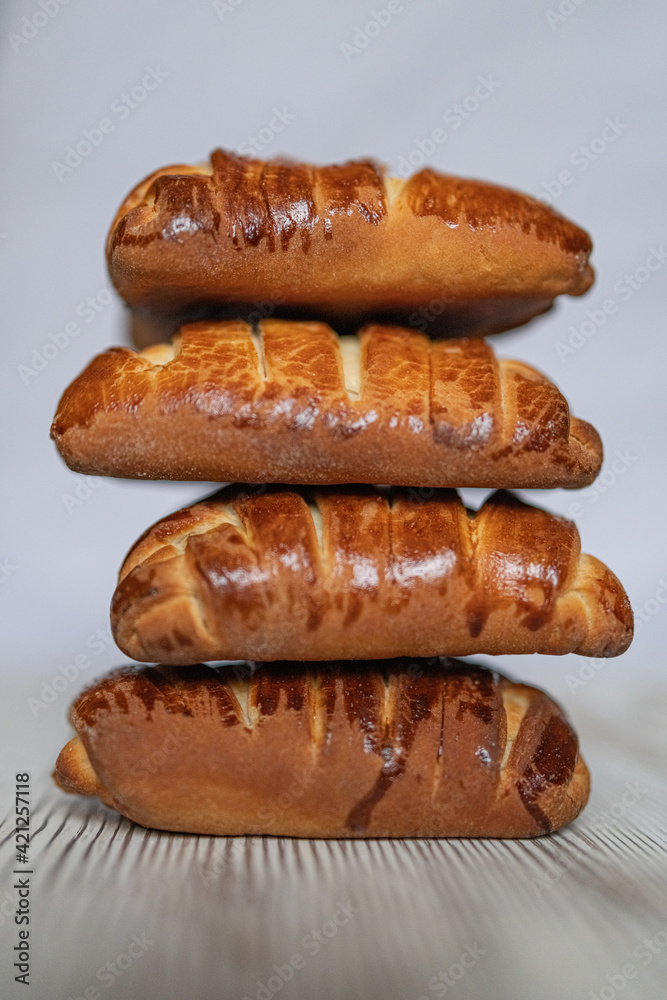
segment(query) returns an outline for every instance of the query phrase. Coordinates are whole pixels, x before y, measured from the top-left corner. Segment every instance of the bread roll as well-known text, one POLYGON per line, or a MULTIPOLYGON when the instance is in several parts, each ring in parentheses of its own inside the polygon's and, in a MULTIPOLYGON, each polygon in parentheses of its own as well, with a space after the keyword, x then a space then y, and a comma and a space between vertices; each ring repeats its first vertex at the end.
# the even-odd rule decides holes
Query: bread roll
POLYGON ((439 659, 317 665, 288 663, 247 667, 126 668, 113 673, 77 698, 69 716, 78 735, 59 755, 54 779, 66 791, 97 796, 128 818, 147 827, 195 833, 228 835, 261 834, 304 837, 531 837, 557 829, 575 818, 588 799, 589 774, 579 754, 577 737, 558 705, 542 692, 471 664, 439 659))
POLYGON ((120 207, 107 239, 107 258, 112 281, 128 305, 156 310, 176 310, 201 304, 250 303, 264 300, 331 315, 391 310, 413 315, 413 323, 421 324, 426 316, 449 313, 455 328, 467 323, 487 332, 511 328, 548 309, 555 295, 584 293, 594 280, 588 260, 592 245, 586 233, 534 198, 486 183, 447 176, 426 168, 407 180, 385 176, 384 168, 368 160, 324 168, 279 160, 263 162, 216 150, 207 165, 176 165, 157 170, 133 189, 120 207))
POLYGON ((543 375, 519 361, 498 360, 483 339, 432 341, 415 331, 376 325, 365 327, 358 336, 339 337, 325 324, 266 320, 254 331, 243 322, 200 323, 186 326, 172 345, 162 344, 139 353, 115 347, 94 359, 62 396, 51 432, 65 461, 73 470, 89 474, 153 479, 334 484, 355 482, 444 487, 580 487, 592 483, 603 461, 599 434, 587 423, 571 417, 565 398, 543 375))
POLYGON ((626 649, 632 638, 632 613, 625 593, 616 577, 600 561, 582 553, 576 525, 499 491, 488 499, 477 515, 467 511, 454 491, 377 490, 361 487, 319 490, 235 486, 158 522, 133 546, 122 567, 111 610, 112 631, 119 646, 131 659, 180 665, 203 660, 324 660, 446 655, 533 653, 615 656, 626 649))

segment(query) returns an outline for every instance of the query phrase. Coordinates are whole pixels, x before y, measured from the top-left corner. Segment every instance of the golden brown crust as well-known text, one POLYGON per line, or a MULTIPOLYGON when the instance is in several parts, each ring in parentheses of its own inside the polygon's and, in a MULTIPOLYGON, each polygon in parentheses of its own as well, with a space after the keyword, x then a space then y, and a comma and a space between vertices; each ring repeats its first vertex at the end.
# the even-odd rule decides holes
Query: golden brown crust
POLYGON ((140 354, 116 347, 98 356, 62 395, 51 433, 66 463, 77 472, 135 478, 325 484, 390 482, 407 486, 531 488, 581 487, 592 483, 602 463, 602 446, 597 432, 588 424, 570 416, 568 404, 557 388, 536 370, 518 361, 498 359, 482 339, 433 341, 414 331, 375 324, 352 336, 340 338, 325 324, 266 320, 255 331, 240 321, 190 324, 172 344, 154 345, 140 354))
POLYGON ((455 324, 472 308, 475 322, 487 332, 511 328, 544 311, 557 294, 582 294, 592 283, 589 235, 534 198, 490 184, 448 176, 426 168, 406 181, 385 176, 383 168, 368 160, 323 168, 278 160, 263 162, 216 150, 209 166, 162 168, 140 183, 123 202, 107 239, 107 257, 112 281, 131 306, 168 311, 202 303, 239 303, 278 298, 282 305, 339 314, 396 310, 404 313, 429 307, 451 313, 455 324), (490 308, 478 311, 481 302, 490 308))
POLYGON ((95 773, 81 741, 77 736, 69 741, 61 751, 57 759, 55 771, 53 777, 60 788, 67 792, 90 796, 99 795, 100 789, 95 773))
POLYGON ((74 754, 81 776, 58 760, 55 781, 67 791, 101 795, 104 801, 143 826, 194 833, 227 835, 262 834, 304 837, 532 837, 560 828, 578 815, 588 799, 589 779, 575 733, 558 705, 541 691, 472 664, 438 659, 316 665, 289 663, 209 667, 121 669, 79 696, 69 715, 78 735, 74 754), (86 775, 95 773, 95 788, 86 775))
POLYGON ((296 660, 358 659, 403 656, 576 652, 588 656, 614 656, 624 651, 632 640, 632 614, 626 594, 616 577, 594 558, 581 554, 577 526, 499 491, 489 498, 477 514, 471 516, 453 491, 427 491, 428 500, 414 490, 384 491, 361 487, 315 491, 235 486, 157 523, 135 544, 122 567, 112 605, 112 630, 120 649, 135 660, 176 664, 229 659, 296 660))

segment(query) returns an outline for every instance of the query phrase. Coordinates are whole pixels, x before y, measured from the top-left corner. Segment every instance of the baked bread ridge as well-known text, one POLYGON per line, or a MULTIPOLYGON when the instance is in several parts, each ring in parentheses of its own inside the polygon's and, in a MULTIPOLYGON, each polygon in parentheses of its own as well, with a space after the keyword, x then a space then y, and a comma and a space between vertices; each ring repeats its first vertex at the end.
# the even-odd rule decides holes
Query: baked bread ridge
POLYGON ((318 485, 388 482, 425 487, 577 488, 591 484, 602 465, 602 444, 592 425, 571 417, 566 399, 544 375, 522 362, 498 358, 483 339, 432 341, 415 330, 372 324, 355 336, 338 337, 328 324, 266 320, 254 327, 240 321, 188 324, 171 344, 158 344, 139 353, 115 347, 96 357, 62 396, 50 431, 64 460, 74 471, 95 475, 177 480, 273 482, 318 485))
POLYGON ((495 322, 492 310, 486 317, 490 330, 509 329, 546 310, 557 294, 583 294, 594 280, 588 263, 592 245, 588 234, 536 199, 492 184, 445 175, 428 168, 407 179, 387 177, 383 167, 368 159, 327 167, 278 160, 264 161, 245 158, 218 149, 211 154, 210 163, 193 166, 175 165, 156 170, 130 192, 115 217, 106 242, 110 277, 121 296, 133 307, 172 310, 198 304, 279 300, 282 306, 321 309, 332 315, 394 309, 407 312, 426 308, 456 314, 482 301, 492 301, 501 314, 495 322), (516 303, 516 316, 507 304, 516 303))
POLYGON ((131 659, 182 665, 202 660, 333 660, 417 656, 536 653, 612 656, 625 652, 633 635, 632 613, 627 597, 615 575, 594 557, 582 554, 577 526, 500 490, 488 498, 477 514, 467 511, 456 492, 355 487, 319 489, 235 485, 157 522, 132 547, 121 569, 111 608, 111 627, 118 646, 131 659))
POLYGON ((261 834, 296 837, 532 837, 560 828, 578 815, 588 799, 589 775, 578 749, 577 737, 560 707, 541 690, 514 682, 481 666, 443 659, 405 660, 366 663, 293 663, 174 667, 121 668, 79 696, 69 714, 77 735, 60 753, 54 777, 63 790, 98 797, 128 818, 147 827, 191 833, 230 835, 261 834))

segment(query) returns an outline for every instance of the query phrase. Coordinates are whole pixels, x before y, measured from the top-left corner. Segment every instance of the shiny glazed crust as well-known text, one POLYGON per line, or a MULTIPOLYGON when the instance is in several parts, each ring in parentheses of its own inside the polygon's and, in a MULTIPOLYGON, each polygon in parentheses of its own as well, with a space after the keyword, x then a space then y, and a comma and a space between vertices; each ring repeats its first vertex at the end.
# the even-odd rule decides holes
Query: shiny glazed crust
POLYGON ((602 446, 597 432, 588 424, 570 416, 568 404, 557 388, 536 370, 518 361, 498 359, 482 339, 433 341, 411 330, 379 325, 368 326, 357 336, 338 337, 326 324, 266 320, 255 330, 239 321, 187 325, 173 344, 156 345, 140 353, 115 347, 94 359, 62 396, 51 434, 70 469, 89 474, 153 479, 327 484, 388 482, 407 486, 533 488, 581 487, 592 483, 602 463, 602 446))
POLYGON ((407 180, 386 177, 382 167, 369 160, 324 167, 278 160, 263 162, 216 150, 207 165, 166 167, 150 175, 129 194, 118 211, 107 239, 107 258, 112 282, 131 306, 172 311, 201 303, 218 304, 279 300, 282 306, 324 310, 329 314, 376 313, 380 310, 407 312, 423 308, 450 313, 456 326, 462 313, 470 312, 470 322, 486 332, 512 328, 547 310, 555 295, 584 293, 594 280, 588 260, 592 245, 586 233, 536 199, 492 184, 448 176, 426 168, 407 180))
POLYGON ((533 837, 561 827, 576 817, 589 797, 589 774, 579 753, 577 737, 559 706, 541 691, 471 664, 438 659, 316 665, 290 663, 211 667, 120 669, 79 696, 69 715, 78 736, 60 752, 54 777, 63 790, 98 797, 142 826, 185 832, 227 835, 262 834, 304 837, 533 837))
POLYGON ((600 561, 581 553, 577 526, 499 491, 489 498, 477 514, 470 514, 454 491, 378 490, 362 487, 321 490, 234 486, 158 522, 132 548, 121 570, 111 609, 112 630, 119 647, 132 659, 178 665, 212 660, 320 660, 449 655, 576 652, 586 656, 613 656, 625 651, 632 638, 632 614, 626 594, 616 577, 600 561))

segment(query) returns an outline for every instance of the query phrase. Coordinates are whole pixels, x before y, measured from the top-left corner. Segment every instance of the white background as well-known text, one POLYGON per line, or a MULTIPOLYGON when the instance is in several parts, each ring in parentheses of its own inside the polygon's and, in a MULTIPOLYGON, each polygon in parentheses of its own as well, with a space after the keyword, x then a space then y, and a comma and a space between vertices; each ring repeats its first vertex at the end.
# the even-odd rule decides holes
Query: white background
MULTIPOLYGON (((387 1, 237 0, 217 12, 212 2, 69 1, 25 42, 14 40, 39 9, 38 0, 5 0, 0 13, 0 279, 2 290, 0 614, 2 620, 0 726, 6 745, 0 760, 0 788, 19 770, 33 770, 36 795, 57 811, 41 825, 37 998, 81 994, 99 964, 124 948, 126 934, 157 926, 154 956, 114 987, 115 998, 168 994, 175 959, 187 984, 173 980, 174 996, 215 996, 200 976, 234 977, 238 997, 288 952, 306 900, 315 920, 325 920, 348 881, 355 893, 368 849, 380 857, 371 870, 375 905, 293 988, 323 997, 349 995, 334 985, 363 967, 384 996, 417 997, 442 960, 446 967, 479 932, 492 957, 467 979, 456 996, 561 1000, 599 991, 657 920, 632 909, 641 892, 646 906, 662 859, 656 829, 667 692, 665 657, 667 564, 664 522, 667 335, 665 329, 665 264, 628 297, 624 276, 641 270, 653 249, 667 249, 665 180, 665 45, 667 10, 663 1, 562 0, 549 0, 490 2, 411 0, 356 54, 342 49, 387 1), (563 389, 575 414, 596 425, 608 454, 598 490, 548 492, 531 498, 563 514, 575 503, 584 548, 608 563, 625 585, 642 626, 628 654, 592 665, 574 656, 497 658, 512 674, 545 687, 571 711, 593 774, 592 806, 566 834, 527 846, 481 843, 366 847, 285 845, 256 845, 208 893, 183 861, 195 842, 118 827, 102 807, 59 795, 48 775, 68 730, 65 710, 80 688, 124 659, 97 631, 108 629, 108 606, 123 555, 148 524, 210 491, 210 484, 155 484, 100 480, 79 505, 65 504, 83 481, 64 466, 48 436, 59 395, 96 352, 129 340, 124 309, 116 297, 88 324, 76 310, 109 286, 103 251, 108 226, 121 199, 138 180, 162 164, 200 161, 218 144, 233 149, 268 125, 276 107, 295 117, 262 152, 327 163, 370 154, 396 169, 437 128, 447 133, 428 160, 443 171, 488 179, 544 197, 563 170, 572 176, 554 205, 593 234, 597 284, 585 298, 563 300, 549 316, 493 342, 499 353, 528 361, 547 372, 563 389), (115 127, 79 166, 58 179, 53 165, 106 117, 115 127), (74 321, 82 331, 35 376, 20 376, 50 339, 74 321), (650 792, 609 830, 599 820, 640 774, 650 792), (546 896, 525 896, 537 858, 551 864, 556 851, 565 860, 546 896), (144 78, 148 67, 167 76, 124 119, 112 108, 144 78), (473 95, 481 77, 494 80, 494 92, 456 128, 453 108, 473 95), (54 700, 35 711, 35 702, 76 658, 83 667, 54 700), (580 329, 608 298, 618 307, 589 338, 580 329), (583 151, 599 138, 611 118, 619 136, 591 161, 583 151), (258 902, 243 879, 248 870, 266 890, 258 902), (143 867, 122 854, 128 841, 143 856, 143 867), (610 470, 618 451, 627 457, 622 475, 610 470), (60 891, 48 895, 47 878, 60 878, 60 891), (434 865, 415 868, 422 850, 434 865), (97 847, 102 826, 112 839, 97 847), (51 954, 43 937, 50 918, 51 954)), ((652 1000, 658 962, 623 996, 652 1000)))

